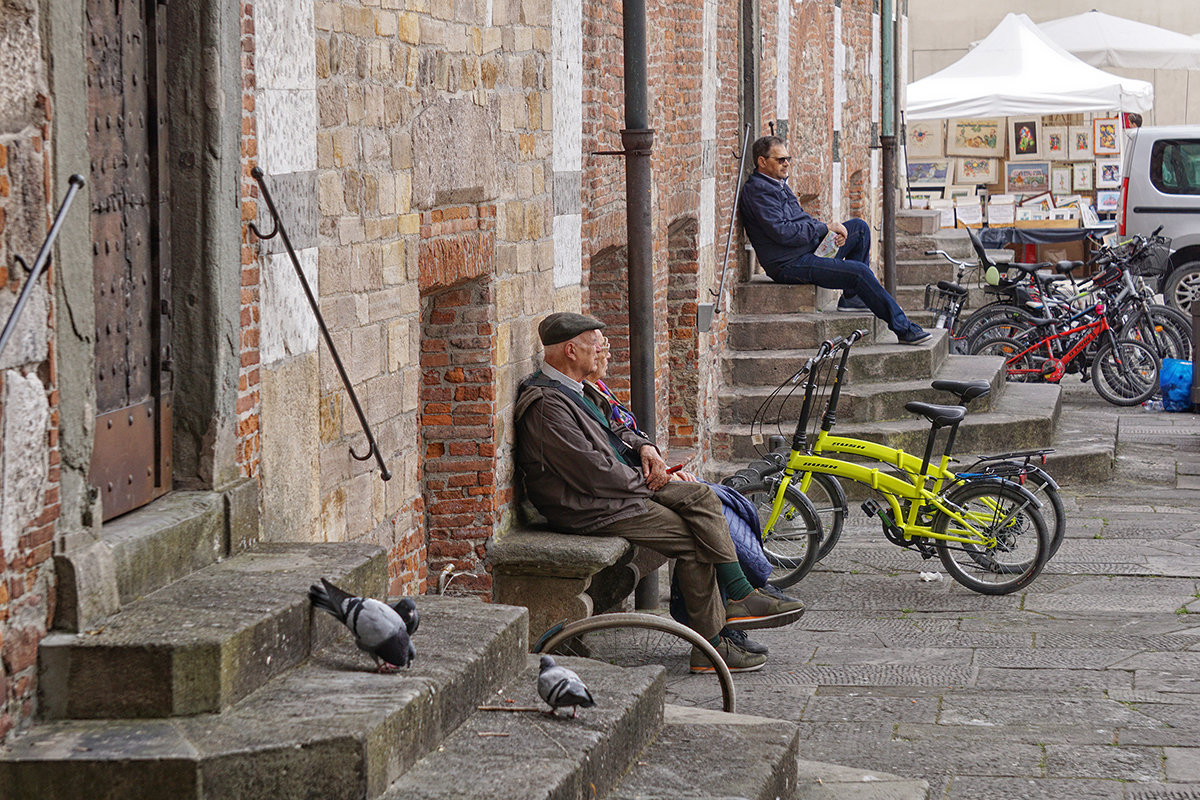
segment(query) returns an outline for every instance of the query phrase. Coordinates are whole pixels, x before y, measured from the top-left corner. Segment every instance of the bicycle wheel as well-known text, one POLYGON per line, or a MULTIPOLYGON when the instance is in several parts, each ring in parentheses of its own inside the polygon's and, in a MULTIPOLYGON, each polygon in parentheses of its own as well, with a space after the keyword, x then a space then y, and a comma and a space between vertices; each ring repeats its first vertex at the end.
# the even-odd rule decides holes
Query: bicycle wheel
MULTIPOLYGON (((806 576, 818 560, 823 530, 821 522, 813 503, 792 482, 785 492, 783 509, 772 530, 763 532, 763 548, 768 560, 775 568, 769 581, 774 586, 781 588, 792 586, 806 576)), ((760 480, 739 487, 738 491, 754 505, 759 515, 760 525, 765 526, 770 517, 778 484, 775 480, 760 480)))
POLYGON ((1010 338, 1021 341, 1029 337, 1038 335, 1032 323, 1029 322, 1027 317, 1017 317, 1013 316, 995 320, 984 325, 976 327, 967 340, 968 354, 978 354, 978 350, 984 347, 991 341, 998 338, 1010 338))
POLYGON ((817 562, 829 555, 840 538, 848 510, 846 495, 840 483, 834 476, 823 473, 813 473, 809 487, 805 494, 813 504, 821 525, 821 540, 817 556, 817 562))
POLYGON ((968 347, 972 338, 981 328, 1002 320, 1026 316, 1029 312, 1020 306, 1007 302, 1001 301, 987 304, 973 312, 961 325, 955 336, 965 341, 968 347))
POLYGON ((1111 404, 1119 406, 1132 406, 1139 405, 1159 391, 1159 360, 1150 348, 1139 342, 1128 340, 1117 340, 1115 349, 1112 341, 1101 346, 1092 364, 1091 372, 1092 382, 1100 396, 1111 404))
POLYGON ((1031 345, 1008 337, 998 337, 988 340, 971 353, 975 355, 986 355, 1001 356, 1005 358, 1006 380, 1014 382, 1036 382, 1044 379, 1039 358, 1033 354, 1037 351, 1025 352, 1031 345))
POLYGON ((666 670, 666 703, 706 708, 735 712, 735 691, 731 673, 722 658, 709 642, 693 630, 669 618, 647 613, 612 613, 598 615, 571 622, 543 636, 531 652, 585 657, 627 667, 661 664, 666 670), (693 648, 699 648, 713 669, 712 673, 690 673, 690 660, 693 648))
POLYGON ((974 537, 963 521, 993 541, 964 543, 934 540, 934 545, 944 566, 954 579, 971 590, 984 594, 995 595, 1011 593, 1029 584, 1041 571, 1048 553, 1049 535, 1044 519, 1031 496, 1009 481, 995 479, 978 479, 957 487, 945 499, 958 510, 959 520, 939 511, 935 513, 931 528, 936 532, 967 537, 974 537))
POLYGON ((1046 557, 1047 562, 1056 554, 1065 537, 1066 527, 1066 514, 1056 483, 1043 469, 1034 468, 1025 476, 1024 487, 1044 504, 1041 510, 1045 522, 1053 524, 1049 532, 1049 545, 1046 557), (1053 515, 1046 515, 1047 506, 1051 509, 1053 515))
POLYGON ((1157 304, 1148 304, 1147 309, 1149 320, 1147 327, 1158 345, 1152 348, 1160 358, 1176 358, 1189 361, 1192 357, 1192 330, 1190 318, 1173 308, 1157 304))

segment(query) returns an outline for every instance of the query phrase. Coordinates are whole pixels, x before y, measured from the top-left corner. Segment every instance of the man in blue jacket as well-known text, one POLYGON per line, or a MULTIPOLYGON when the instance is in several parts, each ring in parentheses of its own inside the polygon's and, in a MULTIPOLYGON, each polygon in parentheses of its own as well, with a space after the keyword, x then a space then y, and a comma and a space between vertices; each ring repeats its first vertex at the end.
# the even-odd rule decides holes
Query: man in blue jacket
POLYGON ((787 184, 790 157, 783 139, 766 135, 751 146, 756 168, 743 186, 739 207, 743 226, 766 273, 775 282, 789 284, 811 283, 824 288, 841 289, 844 294, 838 303, 838 311, 869 310, 889 325, 901 344, 918 344, 930 340, 930 334, 908 319, 894 299, 881 285, 869 267, 870 233, 868 225, 862 220, 852 219, 843 224, 835 222, 823 223, 805 212, 787 184), (835 233, 838 249, 834 257, 821 258, 814 252, 830 230, 835 233))

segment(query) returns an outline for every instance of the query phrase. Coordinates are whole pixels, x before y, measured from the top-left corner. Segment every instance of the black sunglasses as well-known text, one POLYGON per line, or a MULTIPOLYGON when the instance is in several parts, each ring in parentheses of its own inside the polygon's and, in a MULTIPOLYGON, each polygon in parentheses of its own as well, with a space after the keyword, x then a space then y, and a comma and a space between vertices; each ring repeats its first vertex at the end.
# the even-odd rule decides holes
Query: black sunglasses
POLYGON ((790 156, 780 157, 774 157, 768 156, 769 159, 774 160, 782 165, 786 165, 791 161, 790 156))

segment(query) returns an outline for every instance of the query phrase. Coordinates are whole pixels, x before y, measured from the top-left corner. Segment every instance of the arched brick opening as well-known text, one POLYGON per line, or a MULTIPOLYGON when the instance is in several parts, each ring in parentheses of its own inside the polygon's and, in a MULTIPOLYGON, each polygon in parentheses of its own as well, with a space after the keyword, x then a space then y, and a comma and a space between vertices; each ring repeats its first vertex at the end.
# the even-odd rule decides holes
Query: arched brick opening
POLYGON ((846 191, 848 217, 866 219, 868 197, 865 171, 859 170, 852 173, 847 180, 846 191))
POLYGON ((494 288, 490 273, 447 288, 434 288, 422 294, 420 451, 422 455, 421 489, 425 507, 426 541, 429 575, 437 575, 447 563, 465 574, 455 580, 455 588, 491 598, 491 575, 485 569, 485 543, 492 534, 499 510, 495 476, 497 432, 495 411, 496 347, 494 288))
POLYGON ((611 360, 605 383, 620 394, 624 398, 628 398, 630 358, 628 307, 627 249, 625 245, 614 245, 601 250, 590 258, 589 303, 590 313, 608 325, 604 332, 610 342, 611 360))
POLYGON ((699 443, 699 333, 697 329, 697 302, 699 259, 698 239, 699 225, 695 217, 681 217, 668 227, 668 304, 669 366, 669 418, 668 423, 669 447, 695 450, 699 443))

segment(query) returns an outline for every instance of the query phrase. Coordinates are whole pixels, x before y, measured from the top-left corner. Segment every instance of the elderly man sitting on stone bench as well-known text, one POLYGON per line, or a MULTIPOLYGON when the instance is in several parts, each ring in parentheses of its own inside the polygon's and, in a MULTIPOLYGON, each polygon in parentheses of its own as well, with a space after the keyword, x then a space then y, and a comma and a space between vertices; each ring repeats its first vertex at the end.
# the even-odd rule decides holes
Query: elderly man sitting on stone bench
MULTIPOLYGON (((676 571, 692 628, 711 641, 732 671, 751 671, 761 668, 767 656, 746 651, 720 634, 725 627, 765 627, 773 621, 795 621, 804 604, 791 598, 774 597, 753 588, 740 568, 719 499, 707 484, 672 480, 655 444, 608 416, 608 401, 583 378, 594 371, 605 323, 582 314, 552 313, 538 327, 544 350, 544 367, 521 383, 516 402, 516 457, 526 496, 558 531, 584 535, 619 536, 676 560, 676 571)), ((706 666, 697 652, 691 662, 695 672, 706 666)))

